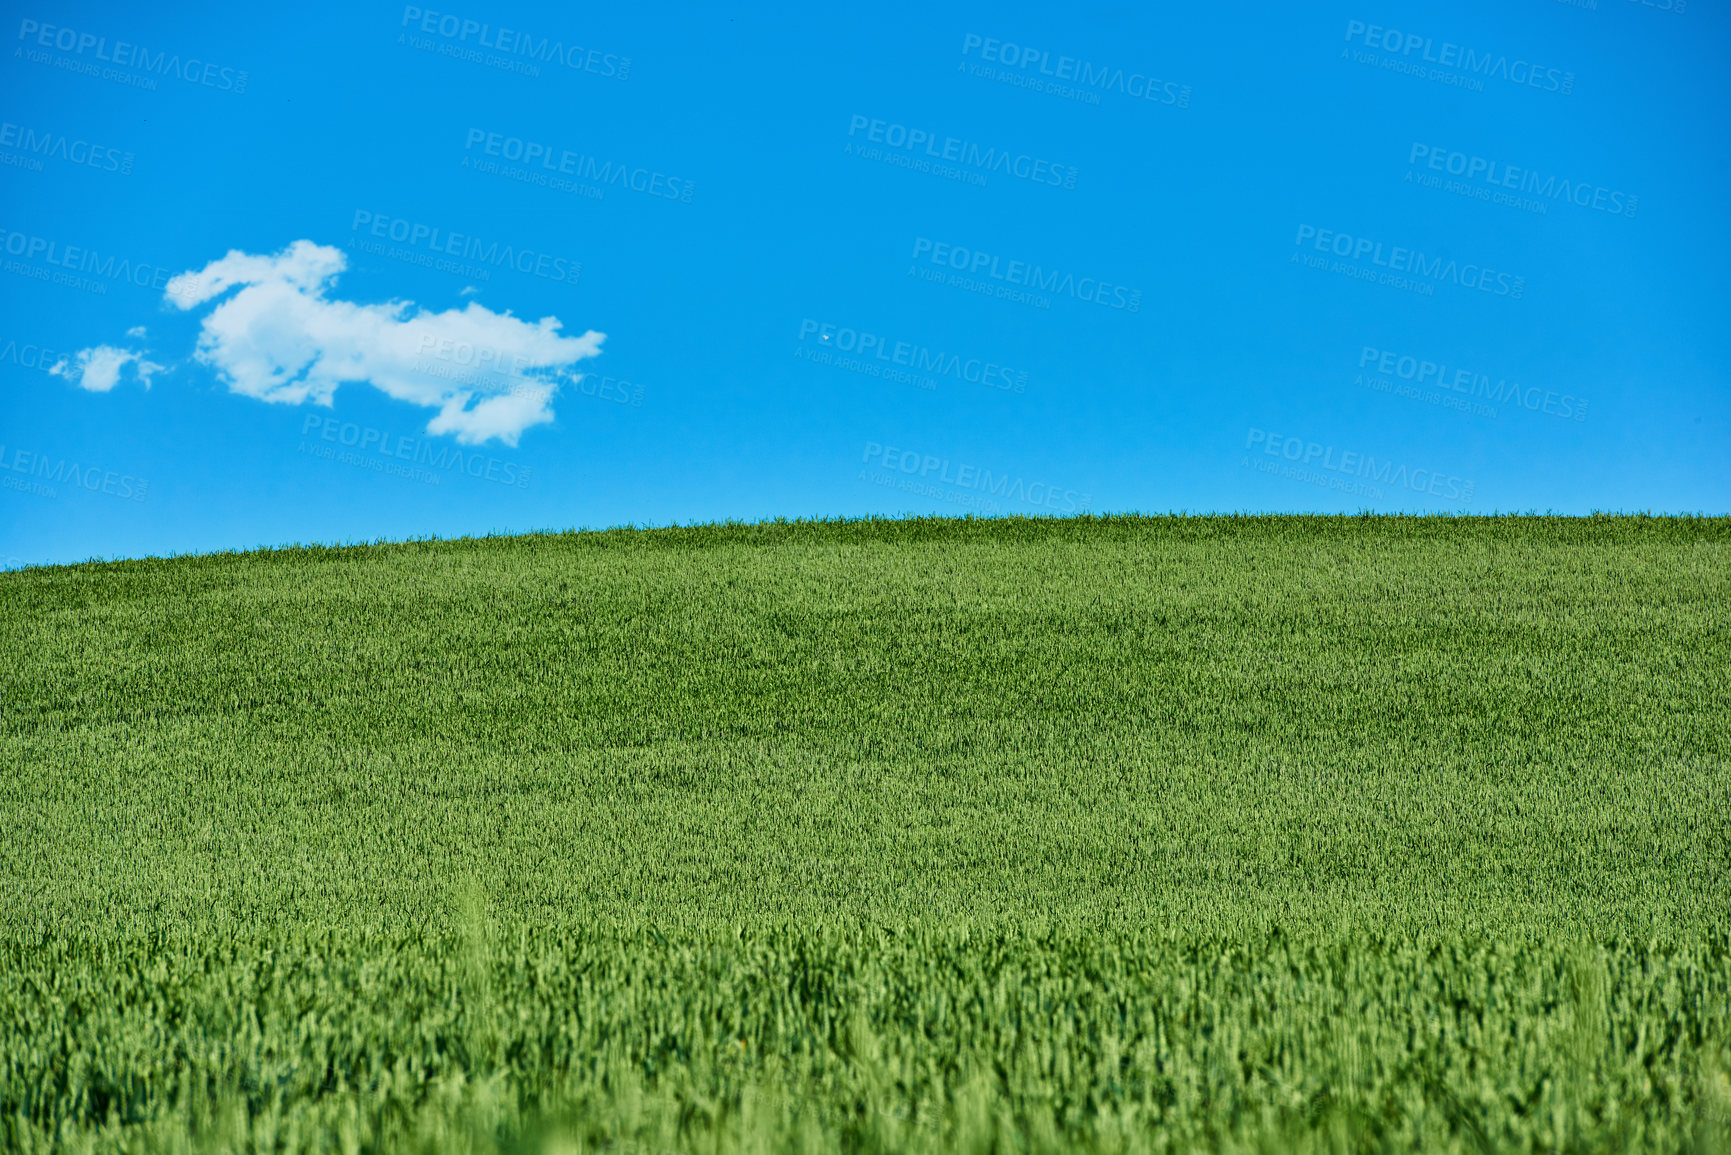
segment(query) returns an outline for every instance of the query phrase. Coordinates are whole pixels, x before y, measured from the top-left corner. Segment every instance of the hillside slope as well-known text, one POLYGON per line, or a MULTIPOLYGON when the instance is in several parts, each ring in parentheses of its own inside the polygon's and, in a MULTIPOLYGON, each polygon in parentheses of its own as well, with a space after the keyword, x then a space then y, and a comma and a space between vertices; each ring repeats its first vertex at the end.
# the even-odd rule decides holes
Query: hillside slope
POLYGON ((239 917, 376 925, 445 908, 452 877, 473 877, 511 911, 544 923, 631 915, 662 922, 1025 917, 1213 926, 1367 923, 1675 926, 1723 918, 1731 831, 1731 554, 1725 521, 1259 519, 820 524, 563 535, 89 565, 3 574, 5 746, 18 772, 5 784, 7 917, 140 926, 239 917))
POLYGON ((1464 519, 1267 517, 814 523, 548 535, 94 564, 1 574, 0 1049, 0 1112, 13 1142, 153 1142, 230 1127, 228 1145, 311 1149, 345 1125, 375 1147, 501 1142, 557 1116, 579 1141, 915 1149, 999 1133, 1124 1149, 1352 1140, 1376 1146, 1668 1146, 1725 1126, 1731 863, 1731 523, 1723 519, 1464 519))

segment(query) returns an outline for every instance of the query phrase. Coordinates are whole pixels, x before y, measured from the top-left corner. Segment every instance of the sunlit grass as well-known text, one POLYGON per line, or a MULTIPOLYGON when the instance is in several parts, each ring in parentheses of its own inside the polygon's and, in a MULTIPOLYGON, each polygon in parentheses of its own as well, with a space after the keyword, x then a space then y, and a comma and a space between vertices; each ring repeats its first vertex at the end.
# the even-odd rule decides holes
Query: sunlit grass
POLYGON ((1118 518, 781 524, 559 535, 116 563, 1 573, 0 1124, 10 1145, 39 1150, 750 1150, 1629 1149, 1723 1148, 1731 1100, 1731 772, 1731 524, 1723 519, 1118 518))

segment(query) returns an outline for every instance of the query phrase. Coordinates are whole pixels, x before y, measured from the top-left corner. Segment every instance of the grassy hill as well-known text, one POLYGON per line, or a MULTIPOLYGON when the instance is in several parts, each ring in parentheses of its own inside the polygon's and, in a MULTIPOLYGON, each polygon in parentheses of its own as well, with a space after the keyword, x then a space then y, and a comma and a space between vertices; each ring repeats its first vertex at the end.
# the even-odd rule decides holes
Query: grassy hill
POLYGON ((1731 520, 1265 517, 806 523, 550 535, 94 564, 1 573, 0 1134, 22 1149, 590 1149, 1255 1149, 1725 1149, 1731 1129, 1731 520))

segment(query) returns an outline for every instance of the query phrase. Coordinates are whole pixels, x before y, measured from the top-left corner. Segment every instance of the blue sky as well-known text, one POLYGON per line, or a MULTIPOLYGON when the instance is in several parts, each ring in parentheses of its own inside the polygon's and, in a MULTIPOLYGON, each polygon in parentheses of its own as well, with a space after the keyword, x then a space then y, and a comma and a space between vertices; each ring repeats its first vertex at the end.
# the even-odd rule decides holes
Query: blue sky
POLYGON ((1728 447, 1727 10, 1715 0, 1184 6, 902 5, 728 13, 705 6, 470 4, 454 8, 360 3, 148 11, 120 4, 11 5, 0 83, 0 550, 7 565, 317 542, 736 518, 919 512, 1728 510, 1728 447))

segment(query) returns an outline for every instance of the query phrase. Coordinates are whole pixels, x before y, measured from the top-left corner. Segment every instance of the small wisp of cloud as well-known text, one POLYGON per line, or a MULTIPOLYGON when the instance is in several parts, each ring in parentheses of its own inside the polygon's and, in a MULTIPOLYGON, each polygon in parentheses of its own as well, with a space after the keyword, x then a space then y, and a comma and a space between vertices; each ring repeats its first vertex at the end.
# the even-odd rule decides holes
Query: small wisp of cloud
MULTIPOLYGON (((99 345, 77 352, 72 359, 62 358, 48 371, 88 391, 104 393, 111 391, 119 384, 124 369, 131 364, 135 379, 148 390, 153 374, 163 371, 164 367, 147 359, 145 350, 137 350, 107 345, 99 345)), ((133 327, 128 335, 139 337, 145 336, 142 327, 133 327)))

